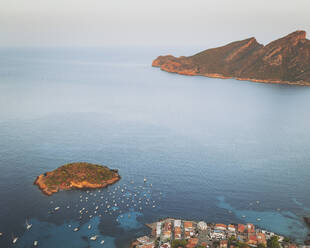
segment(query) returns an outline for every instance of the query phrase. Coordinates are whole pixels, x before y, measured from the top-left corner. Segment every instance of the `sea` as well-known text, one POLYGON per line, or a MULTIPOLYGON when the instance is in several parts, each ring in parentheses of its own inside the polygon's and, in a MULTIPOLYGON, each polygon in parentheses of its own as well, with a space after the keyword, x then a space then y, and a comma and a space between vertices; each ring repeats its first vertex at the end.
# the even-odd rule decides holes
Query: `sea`
POLYGON ((231 79, 220 79, 172 74, 151 66, 152 60, 158 56, 171 53, 178 56, 194 54, 201 49, 190 47, 1 47, 0 52, 0 233, 0 247, 33 247, 33 242, 38 240, 38 247, 46 248, 129 247, 130 241, 150 233, 146 224, 167 217, 205 221, 209 223, 252 223, 261 228, 290 237, 297 242, 304 242, 309 232, 302 218, 310 215, 310 87, 256 83, 231 79), (105 189, 61 191, 51 196, 44 195, 33 183, 37 176, 67 163, 81 161, 105 165, 118 170, 122 178, 119 182, 105 189), (17 237, 16 243, 11 242, 17 237))

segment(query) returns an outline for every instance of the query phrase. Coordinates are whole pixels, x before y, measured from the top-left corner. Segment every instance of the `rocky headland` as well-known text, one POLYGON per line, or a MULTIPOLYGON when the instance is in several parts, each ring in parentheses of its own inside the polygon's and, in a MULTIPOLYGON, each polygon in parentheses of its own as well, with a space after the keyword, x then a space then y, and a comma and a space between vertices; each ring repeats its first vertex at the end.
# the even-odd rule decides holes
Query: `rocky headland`
POLYGON ((233 42, 227 45, 221 47, 209 49, 188 57, 175 57, 171 55, 164 56, 160 56, 153 61, 152 66, 158 67, 162 70, 169 72, 192 76, 196 75, 217 78, 234 78, 240 80, 244 80, 257 82, 286 84, 305 85, 310 86, 310 40, 306 39, 306 31, 296 31, 288 35, 272 42, 266 45, 259 44, 254 37, 239 41, 233 42))
POLYGON ((120 180, 120 176, 117 170, 112 170, 105 166, 98 165, 84 162, 77 162, 64 165, 60 167, 53 171, 42 174, 37 177, 34 183, 36 185, 41 189, 43 193, 47 195, 51 195, 61 190, 68 190, 74 188, 103 188, 115 183, 120 180))

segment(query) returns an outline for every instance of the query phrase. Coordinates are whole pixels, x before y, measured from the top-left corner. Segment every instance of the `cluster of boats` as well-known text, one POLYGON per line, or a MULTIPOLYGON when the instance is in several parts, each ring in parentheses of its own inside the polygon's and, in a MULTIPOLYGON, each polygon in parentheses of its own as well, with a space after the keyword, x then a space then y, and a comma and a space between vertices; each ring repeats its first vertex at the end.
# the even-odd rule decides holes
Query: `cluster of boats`
MULTIPOLYGON (((154 198, 152 188, 152 184, 147 183, 147 179, 144 179, 142 184, 138 186, 132 180, 129 184, 115 185, 103 190, 88 190, 79 195, 77 203, 72 205, 56 206, 54 201, 50 201, 51 207, 48 212, 50 214, 55 214, 58 212, 67 211, 65 210, 76 211, 81 224, 86 222, 96 216, 101 217, 105 215, 110 215, 115 216, 117 221, 118 219, 125 217, 131 218, 131 211, 142 211, 145 207, 154 208, 157 206, 157 202, 154 198)), ((91 235, 88 240, 95 241, 99 239, 101 235, 91 235)), ((68 226, 74 232, 80 231, 80 227, 74 227, 69 224, 68 226)), ((26 221, 26 230, 30 230, 33 225, 26 221)), ((18 242, 18 237, 12 236, 12 243, 14 244, 18 242)), ((156 195, 160 201, 162 193, 158 191, 156 195)), ((35 239, 33 246, 38 246, 39 242, 35 239)), ((92 225, 90 223, 87 228, 91 231, 92 225)), ((100 244, 104 244, 104 240, 100 238, 100 244)), ((0 236, 4 235, 0 232, 0 236)))

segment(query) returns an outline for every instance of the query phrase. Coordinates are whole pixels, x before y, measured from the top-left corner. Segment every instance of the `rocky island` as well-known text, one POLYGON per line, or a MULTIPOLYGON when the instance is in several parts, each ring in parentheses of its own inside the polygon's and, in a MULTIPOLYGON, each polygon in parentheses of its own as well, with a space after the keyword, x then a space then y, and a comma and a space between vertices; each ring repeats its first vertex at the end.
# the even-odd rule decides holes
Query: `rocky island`
POLYGON ((152 66, 157 67, 164 71, 187 75, 195 75, 218 78, 234 78, 240 80, 244 80, 258 82, 303 85, 310 86, 310 40, 306 38, 306 31, 296 31, 288 35, 272 42, 266 45, 259 44, 254 37, 239 41, 233 42, 227 45, 220 47, 206 50, 192 56, 186 57, 175 57, 171 55, 164 56, 160 56, 152 62, 152 66))
POLYGON ((41 189, 43 193, 47 195, 51 195, 61 190, 68 190, 74 188, 102 188, 115 183, 120 180, 120 176, 117 170, 112 170, 105 166, 83 162, 77 162, 64 165, 51 172, 47 172, 37 177, 34 183, 36 185, 41 189))

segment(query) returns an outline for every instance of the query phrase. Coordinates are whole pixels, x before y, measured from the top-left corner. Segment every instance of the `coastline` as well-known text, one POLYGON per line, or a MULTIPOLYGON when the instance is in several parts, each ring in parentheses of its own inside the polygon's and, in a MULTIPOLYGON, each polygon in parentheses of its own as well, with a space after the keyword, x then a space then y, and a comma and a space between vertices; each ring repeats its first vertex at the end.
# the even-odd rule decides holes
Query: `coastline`
POLYGON ((245 78, 229 76, 225 76, 221 74, 217 73, 211 73, 203 74, 197 73, 194 71, 187 70, 183 71, 173 70, 169 70, 161 65, 156 65, 153 61, 152 67, 158 67, 163 71, 171 73, 175 73, 180 75, 191 76, 201 76, 210 78, 229 79, 233 79, 241 81, 246 81, 258 83, 273 84, 293 85, 302 86, 310 86, 310 82, 300 81, 295 81, 297 82, 291 81, 271 80, 267 80, 252 78, 245 78))
POLYGON ((70 185, 68 186, 59 186, 55 188, 52 189, 47 187, 43 180, 44 176, 43 174, 38 176, 34 182, 34 185, 37 185, 42 192, 43 193, 48 196, 50 196, 55 193, 59 192, 61 190, 81 189, 93 189, 104 188, 115 183, 121 179, 121 178, 117 173, 117 176, 116 176, 111 179, 107 180, 100 184, 96 184, 87 182, 88 181, 76 182, 72 181, 70 185))
POLYGON ((152 248, 171 247, 177 247, 177 245, 190 248, 193 247, 218 247, 219 244, 221 248, 236 247, 266 247, 270 241, 276 242, 283 247, 288 247, 292 248, 303 247, 303 244, 298 244, 289 238, 270 231, 264 230, 250 223, 244 224, 234 224, 210 223, 203 221, 199 221, 179 219, 170 218, 168 217, 152 223, 145 224, 152 232, 148 235, 139 237, 132 241, 130 247, 152 248))

